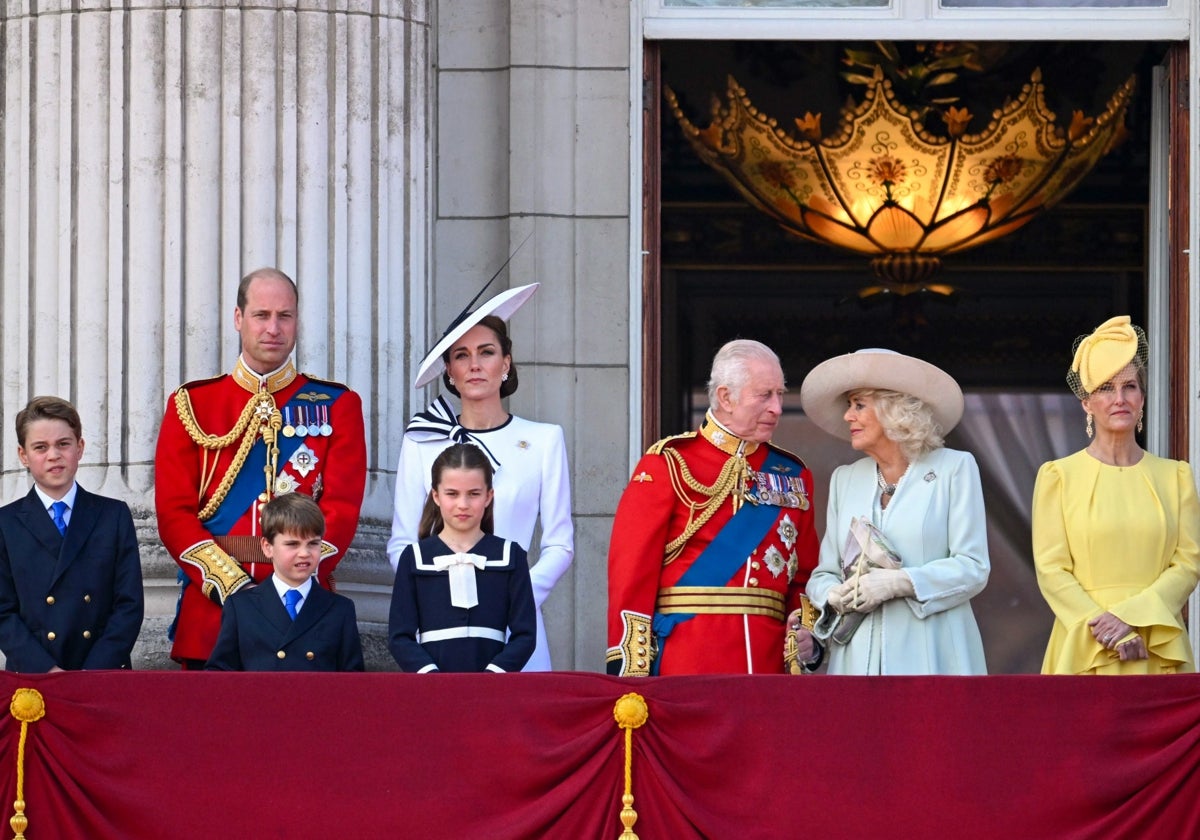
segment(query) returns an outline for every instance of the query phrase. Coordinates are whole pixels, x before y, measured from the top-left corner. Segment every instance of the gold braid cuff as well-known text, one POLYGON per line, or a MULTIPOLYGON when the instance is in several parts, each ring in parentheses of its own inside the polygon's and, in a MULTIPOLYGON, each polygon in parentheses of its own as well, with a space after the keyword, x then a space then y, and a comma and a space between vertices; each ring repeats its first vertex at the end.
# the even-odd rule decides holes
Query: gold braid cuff
POLYGON ((212 541, 206 541, 197 544, 184 552, 181 557, 181 561, 194 566, 200 570, 202 577, 202 593, 210 599, 215 592, 222 606, 228 596, 250 583, 252 578, 242 568, 237 561, 212 541))
POLYGON ((657 644, 653 636, 650 616, 622 609, 621 616, 624 630, 622 639, 618 646, 609 649, 606 654, 606 662, 620 662, 619 676, 649 676, 652 663, 657 655, 657 644))
MULTIPOLYGON (((174 397, 177 415, 192 441, 204 451, 206 465, 208 453, 224 449, 240 438, 237 452, 213 494, 199 512, 198 517, 202 521, 210 518, 224 501, 260 432, 268 446, 268 457, 264 468, 267 500, 271 499, 278 459, 277 435, 282 426, 282 416, 277 407, 273 395, 263 390, 251 396, 234 426, 227 434, 219 436, 204 432, 198 425, 187 389, 179 388, 174 397)), ((200 490, 201 495, 207 488, 207 480, 200 490)))
MULTIPOLYGON (((790 674, 797 675, 809 673, 809 669, 799 660, 799 642, 797 636, 797 629, 789 626, 786 632, 785 639, 784 653, 785 671, 790 674)), ((820 615, 814 606, 806 595, 801 595, 800 614, 800 626, 811 631, 820 615)), ((810 666, 814 671, 820 664, 820 657, 810 666)))

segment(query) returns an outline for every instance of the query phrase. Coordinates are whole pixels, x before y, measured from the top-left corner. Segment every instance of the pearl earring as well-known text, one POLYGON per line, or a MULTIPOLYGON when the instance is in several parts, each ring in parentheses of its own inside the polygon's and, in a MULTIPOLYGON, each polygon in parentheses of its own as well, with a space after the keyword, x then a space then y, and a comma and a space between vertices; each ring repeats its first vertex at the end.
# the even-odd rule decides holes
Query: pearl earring
POLYGON ((504 373, 502 376, 502 382, 507 382, 509 377, 508 373, 504 373))
POLYGON ((453 377, 451 377, 447 376, 447 380, 449 384, 449 385, 454 386, 455 384, 453 377))
POLYGON ((1090 413, 1087 414, 1086 425, 1085 429, 1088 438, 1090 439, 1094 436, 1093 415, 1090 413))

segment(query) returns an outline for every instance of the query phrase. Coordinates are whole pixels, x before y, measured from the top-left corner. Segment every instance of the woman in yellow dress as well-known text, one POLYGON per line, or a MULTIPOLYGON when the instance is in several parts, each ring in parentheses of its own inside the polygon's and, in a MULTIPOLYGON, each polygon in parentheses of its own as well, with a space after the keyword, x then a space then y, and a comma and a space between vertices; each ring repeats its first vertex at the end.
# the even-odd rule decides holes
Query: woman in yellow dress
POLYGON ((1034 488, 1032 519, 1034 559, 1039 587, 1056 617, 1041 671, 1050 674, 1145 674, 1195 671, 1193 656, 1181 613, 1200 576, 1200 508, 1189 464, 1157 457, 1140 448, 1134 434, 1142 428, 1147 350, 1145 333, 1120 315, 1078 340, 1068 382, 1084 408, 1090 445, 1071 456, 1042 464, 1034 488))

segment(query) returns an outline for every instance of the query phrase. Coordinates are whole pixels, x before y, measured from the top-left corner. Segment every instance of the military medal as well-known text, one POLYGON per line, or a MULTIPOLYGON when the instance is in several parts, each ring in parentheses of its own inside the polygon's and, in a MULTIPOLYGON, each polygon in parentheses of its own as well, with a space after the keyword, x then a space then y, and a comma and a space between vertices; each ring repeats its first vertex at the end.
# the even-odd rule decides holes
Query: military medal
POLYGON ((293 453, 288 462, 299 475, 303 478, 307 476, 316 466, 319 459, 314 451, 309 448, 306 444, 301 444, 301 446, 293 453))
POLYGON ((320 427, 320 434, 323 436, 328 437, 332 435, 333 430, 331 425, 328 421, 329 419, 329 410, 328 406, 321 406, 320 409, 323 421, 320 427))
POLYGON ((749 500, 757 504, 769 504, 773 506, 807 510, 809 506, 809 502, 802 478, 798 476, 781 475, 755 471, 750 474, 755 485, 745 494, 749 500))
POLYGON ((305 437, 309 435, 309 430, 306 424, 306 413, 303 407, 296 407, 298 422, 295 427, 295 434, 301 437, 305 437))
POLYGON ((282 432, 284 436, 289 438, 294 436, 296 432, 295 428, 291 421, 291 409, 288 407, 284 407, 283 412, 285 420, 285 424, 282 429, 282 432))

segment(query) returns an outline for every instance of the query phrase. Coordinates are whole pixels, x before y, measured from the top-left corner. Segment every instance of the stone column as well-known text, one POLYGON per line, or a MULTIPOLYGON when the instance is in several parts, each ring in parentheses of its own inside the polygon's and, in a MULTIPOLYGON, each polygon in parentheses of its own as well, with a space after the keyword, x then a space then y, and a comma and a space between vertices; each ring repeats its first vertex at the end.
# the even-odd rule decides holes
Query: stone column
POLYGON ((165 665, 165 626, 175 606, 175 566, 159 545, 153 517, 153 451, 167 395, 181 382, 229 371, 240 347, 232 323, 238 279, 256 266, 276 265, 298 281, 301 308, 298 368, 347 383, 364 396, 370 473, 359 539, 338 572, 349 593, 364 600, 359 617, 383 622, 390 581, 382 548, 390 518, 392 477, 401 438, 393 422, 412 403, 410 340, 423 345, 427 241, 428 17, 426 0, 290 0, 215 4, 135 1, 121 7, 102 0, 6 0, 2 22, 3 68, 0 342, 0 500, 11 501, 30 487, 16 456, 12 417, 31 396, 50 392, 73 400, 82 415, 87 449, 79 475, 81 485, 129 501, 141 530, 148 616, 137 655, 141 665, 165 665))
POLYGON ((631 6, 626 0, 441 0, 437 5, 437 119, 434 335, 446 326, 480 285, 531 230, 535 234, 508 268, 509 286, 540 280, 542 288, 512 320, 514 356, 521 368, 521 389, 512 397, 510 409, 519 415, 564 426, 571 466, 576 552, 573 567, 556 586, 544 609, 555 669, 602 670, 605 646, 606 555, 613 511, 629 476, 629 378, 629 39, 631 6))

